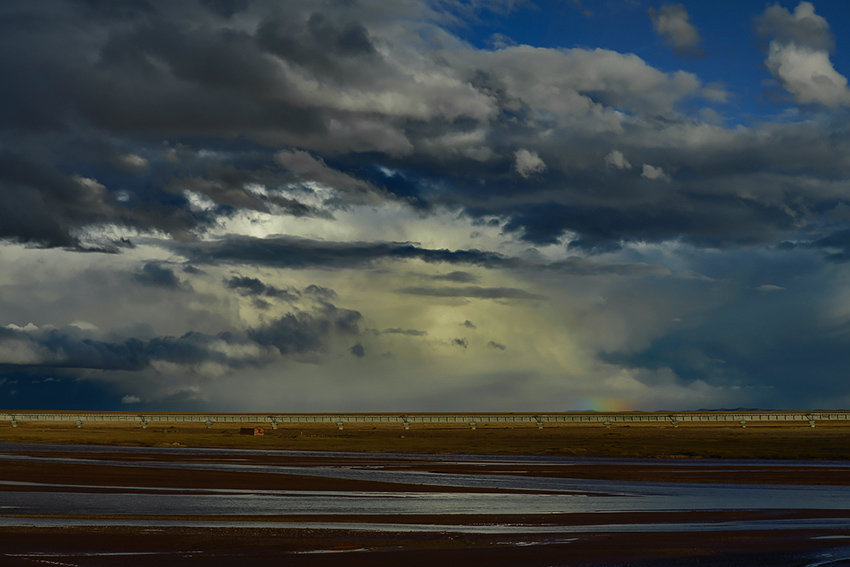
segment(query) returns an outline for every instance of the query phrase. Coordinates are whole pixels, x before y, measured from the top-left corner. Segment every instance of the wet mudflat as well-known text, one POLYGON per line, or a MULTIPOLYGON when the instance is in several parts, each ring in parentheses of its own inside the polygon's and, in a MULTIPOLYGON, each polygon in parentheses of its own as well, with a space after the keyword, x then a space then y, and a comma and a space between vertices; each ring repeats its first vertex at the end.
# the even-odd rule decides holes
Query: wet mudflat
POLYGON ((150 448, 0 444, 0 565, 58 564, 76 566, 115 565, 241 565, 268 559, 296 565, 463 565, 694 565, 850 565, 850 463, 822 461, 646 460, 516 456, 452 456, 219 449, 150 448))

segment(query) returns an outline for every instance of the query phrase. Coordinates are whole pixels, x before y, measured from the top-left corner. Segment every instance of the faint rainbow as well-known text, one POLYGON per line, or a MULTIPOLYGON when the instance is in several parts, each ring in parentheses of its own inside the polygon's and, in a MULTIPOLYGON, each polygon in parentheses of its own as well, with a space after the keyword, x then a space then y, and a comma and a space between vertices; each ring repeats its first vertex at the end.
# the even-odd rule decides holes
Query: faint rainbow
POLYGON ((633 410, 631 400, 625 399, 610 398, 604 397, 591 397, 589 398, 583 398, 579 400, 579 411, 585 411, 608 412, 618 412, 633 410))

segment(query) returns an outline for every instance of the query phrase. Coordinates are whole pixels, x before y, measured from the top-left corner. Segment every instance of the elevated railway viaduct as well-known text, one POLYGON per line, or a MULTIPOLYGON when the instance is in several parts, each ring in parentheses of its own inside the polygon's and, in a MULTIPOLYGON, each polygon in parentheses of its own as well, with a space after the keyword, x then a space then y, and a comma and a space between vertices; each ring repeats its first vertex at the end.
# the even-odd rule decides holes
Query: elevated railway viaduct
POLYGON ((103 412, 53 412, 0 410, 0 423, 6 422, 14 427, 32 422, 65 422, 81 427, 88 423, 136 422, 141 428, 151 424, 174 423, 202 423, 211 428, 218 424, 264 424, 275 428, 279 425, 299 423, 323 423, 334 424, 341 428, 348 424, 396 424, 406 429, 416 425, 460 424, 474 428, 479 425, 508 424, 529 424, 541 428, 547 425, 596 424, 607 426, 622 424, 654 424, 675 426, 698 423, 710 423, 746 426, 770 422, 778 424, 808 424, 813 427, 818 423, 850 422, 850 411, 726 411, 593 413, 583 412, 555 413, 315 413, 308 414, 288 413, 159 413, 103 412))

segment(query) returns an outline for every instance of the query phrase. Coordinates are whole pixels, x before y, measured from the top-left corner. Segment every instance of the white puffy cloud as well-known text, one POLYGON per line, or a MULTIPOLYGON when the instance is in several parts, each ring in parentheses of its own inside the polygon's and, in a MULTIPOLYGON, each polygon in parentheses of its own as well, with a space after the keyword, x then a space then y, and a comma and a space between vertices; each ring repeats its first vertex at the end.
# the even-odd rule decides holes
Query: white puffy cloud
POLYGON ((149 161, 144 157, 134 153, 120 155, 116 159, 117 164, 123 169, 127 171, 138 173, 146 171, 149 167, 149 161))
POLYGON ((827 52, 817 51, 791 44, 787 45, 771 42, 766 65, 769 70, 780 82, 784 89, 788 91, 799 105, 817 103, 833 108, 850 104, 850 91, 847 87, 847 79, 834 69, 827 52))
MULTIPOLYGON (((552 49, 521 45, 490 52, 463 49, 439 53, 457 67, 467 67, 470 78, 482 87, 500 93, 500 104, 511 111, 528 113, 539 120, 563 127, 576 128, 588 133, 622 132, 623 110, 633 114, 674 115, 678 104, 688 99, 708 95, 697 75, 682 71, 666 73, 651 66, 635 54, 623 54, 609 49, 552 49)), ((715 85, 709 95, 715 99, 719 96, 715 85)))
POLYGON ((83 320, 76 320, 69 323, 69 326, 74 326, 81 330, 86 331, 97 331, 99 330, 97 326, 93 324, 83 320))
POLYGON ((540 173, 546 170, 546 165, 536 152, 532 152, 525 149, 520 149, 514 153, 515 160, 514 167, 517 172, 523 177, 527 178, 535 174, 540 173))
POLYGON ((419 149, 425 152, 436 155, 444 154, 461 155, 480 162, 486 162, 496 157, 495 153, 487 144, 488 129, 483 126, 474 130, 458 132, 452 131, 444 135, 431 138, 423 141, 419 149))
POLYGON ((798 104, 819 104, 833 108, 850 104, 850 91, 847 87, 847 79, 834 68, 829 56, 833 41, 829 26, 825 19, 815 13, 813 4, 801 1, 792 13, 778 5, 771 6, 757 19, 758 31, 762 36, 771 38, 765 65, 770 72, 798 104))
POLYGON ((50 360, 40 348, 35 344, 22 338, 18 339, 4 340, 0 341, 0 363, 5 364, 19 365, 40 364, 50 360))
POLYGON ((607 166, 612 167, 618 169, 630 169, 632 166, 630 162, 626 159, 623 153, 618 150, 612 150, 605 158, 605 162, 607 166))
POLYGON ((756 19, 757 31, 762 37, 769 38, 783 44, 793 44, 816 50, 829 51, 833 50, 834 40, 827 21, 821 16, 816 14, 813 3, 801 1, 792 13, 778 4, 767 7, 763 13, 756 19))
POLYGON ((655 32, 664 38, 668 46, 678 55, 702 55, 702 50, 698 47, 702 40, 697 29, 690 21, 690 15, 682 4, 665 5, 657 10, 652 8, 648 10, 655 32))
POLYGON ((660 167, 653 166, 649 164, 643 164, 643 168, 641 176, 646 179, 653 180, 670 181, 669 175, 665 173, 663 169, 660 167))

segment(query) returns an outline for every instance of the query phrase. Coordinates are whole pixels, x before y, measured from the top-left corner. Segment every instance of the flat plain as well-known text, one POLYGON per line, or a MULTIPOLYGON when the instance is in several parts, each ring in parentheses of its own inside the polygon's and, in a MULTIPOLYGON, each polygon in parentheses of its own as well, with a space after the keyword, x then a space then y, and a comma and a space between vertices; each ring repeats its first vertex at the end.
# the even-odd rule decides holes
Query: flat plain
POLYGON ((503 424, 479 424, 474 431, 464 424, 414 424, 406 431, 399 423, 347 424, 341 431, 332 423, 286 423, 272 430, 266 421, 253 423, 233 424, 216 423, 209 429, 202 423, 156 423, 144 428, 133 422, 86 422, 79 429, 71 422, 21 422, 14 429, 6 424, 0 428, 0 442, 121 445, 132 446, 171 446, 221 448, 251 448, 316 451, 344 451, 376 453, 479 454, 501 454, 591 457, 764 459, 850 459, 850 422, 823 422, 812 428, 805 422, 754 422, 745 427, 730 423, 687 422, 675 427, 668 423, 634 424, 547 424, 542 430, 529 423, 503 424), (264 426, 264 436, 241 436, 240 427, 264 426))
POLYGON ((69 423, 19 422, 17 427, 0 426, 0 565, 60 564, 82 567, 105 565, 236 565, 279 560, 291 565, 684 565, 843 565, 850 561, 850 425, 843 423, 750 424, 745 428, 731 424, 573 425, 481 424, 474 430, 462 425, 347 424, 341 431, 333 424, 282 424, 260 436, 240 435, 240 424, 164 423, 141 428, 138 423, 69 423))

